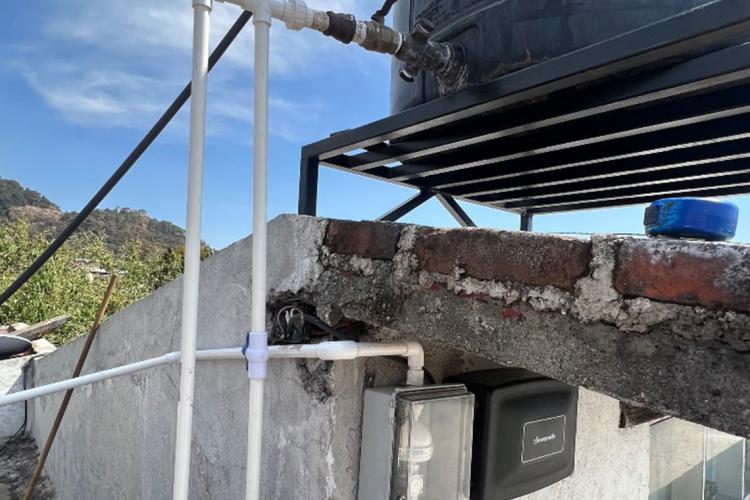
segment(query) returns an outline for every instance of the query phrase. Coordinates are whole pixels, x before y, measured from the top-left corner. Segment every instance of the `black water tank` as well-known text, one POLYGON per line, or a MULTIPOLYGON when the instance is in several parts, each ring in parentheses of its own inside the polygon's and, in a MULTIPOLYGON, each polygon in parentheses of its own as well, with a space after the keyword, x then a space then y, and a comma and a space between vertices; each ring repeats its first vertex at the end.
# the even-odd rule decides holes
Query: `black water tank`
MULTIPOLYGON (((394 27, 400 31, 410 31, 416 21, 423 17, 433 22, 436 26, 432 39, 436 41, 450 41, 463 46, 467 55, 469 73, 464 87, 471 87, 544 60, 578 49, 679 13, 709 2, 709 0, 398 0, 395 6, 394 27)), ((405 82, 397 74, 402 64, 395 60, 392 70, 391 111, 395 113, 437 98, 441 95, 434 77, 423 73, 412 83, 405 82)))

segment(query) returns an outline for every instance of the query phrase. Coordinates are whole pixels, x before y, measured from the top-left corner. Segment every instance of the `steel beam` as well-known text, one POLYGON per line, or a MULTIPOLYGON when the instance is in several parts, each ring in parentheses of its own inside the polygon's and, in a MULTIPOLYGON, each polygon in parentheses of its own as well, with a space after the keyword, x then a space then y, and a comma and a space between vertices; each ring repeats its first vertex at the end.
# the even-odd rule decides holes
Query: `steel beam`
POLYGON ((533 198, 535 199, 564 194, 583 193, 611 189, 617 187, 663 183, 698 177, 720 176, 740 172, 750 167, 750 140, 735 143, 736 147, 717 149, 702 155, 655 155, 651 157, 640 157, 589 165, 543 174, 535 174, 508 179, 508 186, 462 195, 479 202, 507 202, 533 198))
POLYGON ((303 151, 300 167, 298 210, 299 215, 304 215, 317 216, 317 202, 319 163, 318 157, 312 156, 306 156, 303 151))
POLYGON ((452 196, 439 193, 434 195, 438 200, 462 227, 476 227, 476 225, 467 213, 459 205, 452 196))
MULTIPOLYGON (((741 115, 724 119, 645 134, 577 148, 573 150, 557 151, 476 169, 471 174, 458 172, 432 178, 441 189, 455 195, 476 196, 515 188, 516 184, 527 185, 542 177, 545 182, 553 182, 559 179, 573 179, 597 174, 600 169, 621 168, 626 171, 635 171, 666 164, 722 156, 721 152, 736 148, 737 143, 750 139, 750 115, 741 115)), ((433 181, 419 183, 432 188, 433 181)))
MULTIPOLYGON (((462 180, 482 176, 487 169, 478 170, 486 165, 490 169, 520 160, 533 161, 532 157, 557 152, 562 156, 575 156, 581 147, 601 145, 606 149, 608 142, 631 137, 642 137, 646 134, 669 130, 750 113, 749 86, 742 86, 736 89, 722 89, 720 93, 692 96, 672 102, 659 103, 653 102, 648 107, 638 100, 632 102, 633 109, 612 111, 605 116, 599 115, 581 117, 574 113, 567 116, 565 121, 539 129, 532 123, 506 130, 507 134, 498 138, 445 151, 421 158, 415 163, 407 164, 388 170, 388 178, 399 181, 418 179, 420 183, 437 187, 445 187, 446 181, 432 181, 429 177, 460 172, 457 176, 462 180)), ((750 61, 750 45, 744 54, 750 61)), ((746 70, 745 77, 750 78, 750 70, 746 70)))
POLYGON ((520 231, 529 232, 533 231, 533 214, 528 212, 522 212, 520 215, 520 231))
POLYGON ((431 191, 421 190, 421 191, 393 209, 389 211, 377 219, 379 221, 388 221, 395 222, 407 214, 433 197, 435 195, 431 191))
POLYGON ((522 201, 494 204, 499 208, 507 208, 532 212, 542 212, 557 211, 556 207, 580 204, 615 202, 609 205, 625 205, 633 203, 634 199, 645 199, 654 200, 662 197, 678 195, 696 192, 706 193, 713 189, 722 191, 735 188, 750 190, 750 175, 746 170, 731 175, 684 180, 664 185, 662 184, 631 187, 617 187, 607 191, 593 193, 565 195, 535 200, 531 199, 522 201))

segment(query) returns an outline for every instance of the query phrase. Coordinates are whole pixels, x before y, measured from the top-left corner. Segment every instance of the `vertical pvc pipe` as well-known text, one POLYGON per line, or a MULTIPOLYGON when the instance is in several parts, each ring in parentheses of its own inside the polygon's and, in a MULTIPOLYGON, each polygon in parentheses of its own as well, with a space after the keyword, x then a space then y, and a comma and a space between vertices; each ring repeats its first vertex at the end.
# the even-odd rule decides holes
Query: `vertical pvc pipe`
POLYGON ((208 58, 211 0, 193 0, 194 19, 193 40, 191 108, 190 124, 187 217, 183 281, 180 385, 177 417, 173 493, 173 500, 184 500, 188 498, 192 433, 195 359, 197 330, 200 264, 202 192, 204 161, 208 58))
POLYGON ((255 31, 254 76, 254 149, 252 269, 252 291, 251 332, 249 337, 248 366, 250 380, 246 485, 246 500, 258 500, 260 496, 260 484, 262 437, 263 394, 268 354, 266 328, 267 230, 266 200, 267 196, 268 142, 268 117, 269 37, 271 22, 271 9, 268 3, 262 1, 253 12, 253 19, 255 31))

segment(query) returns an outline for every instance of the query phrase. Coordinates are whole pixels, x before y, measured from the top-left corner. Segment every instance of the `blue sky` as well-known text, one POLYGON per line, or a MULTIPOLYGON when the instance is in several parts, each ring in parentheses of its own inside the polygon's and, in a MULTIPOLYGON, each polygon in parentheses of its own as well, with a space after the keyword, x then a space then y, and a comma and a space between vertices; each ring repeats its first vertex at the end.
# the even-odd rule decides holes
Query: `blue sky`
MULTIPOLYGON (((11 4, 0 37, 0 110, 0 175, 39 191, 66 210, 79 210, 134 146, 190 78, 191 6, 187 0, 69 0, 65 2, 39 0, 11 4)), ((387 57, 340 45, 313 32, 289 32, 279 25, 272 28, 271 125, 269 196, 269 215, 296 212, 299 152, 302 145, 385 116, 388 112, 389 64, 387 57)), ((247 28, 210 75, 203 239, 219 249, 251 232, 252 30, 247 28)), ((143 208, 152 216, 184 225, 186 180, 188 107, 186 107, 101 206, 143 208)), ((324 168, 320 176, 319 215, 352 219, 374 219, 414 193, 406 189, 324 168)), ((535 231, 641 232, 642 207, 625 208, 536 217, 535 231)), ((480 226, 514 229, 519 225, 515 215, 464 204, 466 210, 480 226)), ((381 2, 369 0, 308 0, 309 5, 368 17, 381 2)), ((435 200, 412 212, 404 221, 440 226, 456 226, 453 220, 435 200)), ((236 7, 216 2, 212 18, 212 43, 216 44, 240 12, 236 7)), ((750 197, 733 198, 740 205, 741 219, 736 240, 750 243, 750 197)))

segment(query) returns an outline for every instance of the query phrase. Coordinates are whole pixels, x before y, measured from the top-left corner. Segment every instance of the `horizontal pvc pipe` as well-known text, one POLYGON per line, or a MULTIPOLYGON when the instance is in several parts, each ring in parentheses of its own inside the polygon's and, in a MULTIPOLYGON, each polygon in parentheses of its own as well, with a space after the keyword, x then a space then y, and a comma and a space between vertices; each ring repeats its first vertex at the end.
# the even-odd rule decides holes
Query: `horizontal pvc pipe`
MULTIPOLYGON (((407 385, 420 385, 424 360, 424 353, 420 344, 416 342, 380 343, 359 343, 352 341, 326 341, 316 344, 309 344, 274 346, 269 346, 269 357, 277 359, 291 359, 310 358, 333 361, 338 360, 352 360, 360 357, 399 356, 407 358, 409 366, 407 385)), ((55 393, 155 367, 174 363, 180 361, 180 353, 176 351, 157 357, 53 383, 22 391, 0 396, 0 406, 11 404, 55 393)), ((196 350, 195 360, 245 360, 240 348, 219 348, 219 349, 196 350)))
POLYGON ((0 397, 0 406, 2 406, 59 392, 108 379, 133 373, 158 366, 169 364, 179 361, 180 356, 178 352, 171 352, 162 356, 141 361, 65 380, 6 395, 0 397))

